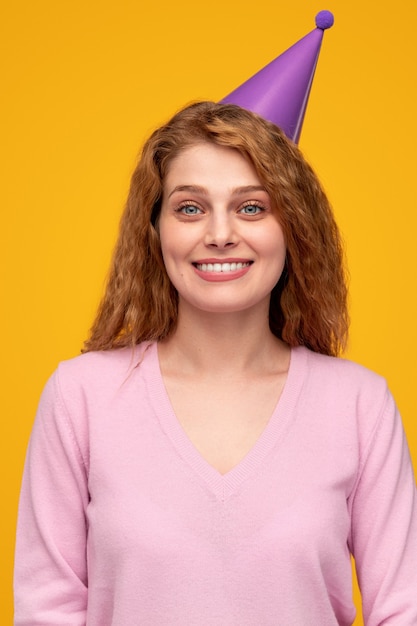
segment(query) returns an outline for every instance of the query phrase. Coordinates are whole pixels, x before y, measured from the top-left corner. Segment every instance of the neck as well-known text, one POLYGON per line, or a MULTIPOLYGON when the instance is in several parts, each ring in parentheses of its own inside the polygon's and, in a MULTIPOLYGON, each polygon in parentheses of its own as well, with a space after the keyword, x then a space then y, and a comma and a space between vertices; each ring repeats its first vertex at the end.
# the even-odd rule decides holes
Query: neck
POLYGON ((180 306, 177 327, 172 336, 160 343, 159 350, 160 357, 168 367, 186 369, 188 374, 205 373, 215 377, 230 374, 248 373, 253 371, 257 376, 272 369, 287 369, 289 357, 289 347, 273 335, 269 328, 268 305, 260 310, 250 310, 231 313, 210 313, 202 311, 194 311, 180 306))

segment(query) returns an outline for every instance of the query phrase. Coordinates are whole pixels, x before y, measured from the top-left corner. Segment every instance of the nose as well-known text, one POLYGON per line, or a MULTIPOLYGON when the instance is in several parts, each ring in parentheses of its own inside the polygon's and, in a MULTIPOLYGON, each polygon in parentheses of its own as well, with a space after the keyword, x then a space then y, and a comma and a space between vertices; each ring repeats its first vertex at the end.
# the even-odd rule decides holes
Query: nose
POLYGON ((211 215, 207 223, 207 230, 205 236, 205 244, 210 247, 214 247, 220 249, 236 245, 238 238, 233 217, 232 215, 225 211, 214 212, 211 215))

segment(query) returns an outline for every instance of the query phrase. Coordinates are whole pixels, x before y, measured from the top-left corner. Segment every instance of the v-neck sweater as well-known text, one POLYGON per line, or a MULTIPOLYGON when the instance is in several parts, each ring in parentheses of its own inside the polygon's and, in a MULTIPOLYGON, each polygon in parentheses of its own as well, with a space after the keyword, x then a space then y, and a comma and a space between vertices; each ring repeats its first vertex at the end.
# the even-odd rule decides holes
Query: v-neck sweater
POLYGON ((389 624, 417 625, 417 517, 415 480, 400 418, 384 379, 351 361, 315 354, 303 347, 293 348, 286 385, 265 429, 244 460, 223 476, 198 453, 174 415, 161 374, 155 342, 130 349, 88 353, 60 364, 44 389, 29 445, 20 500, 15 567, 15 626, 315 626, 352 625, 356 614, 352 600, 351 553, 355 556, 366 626, 389 624))

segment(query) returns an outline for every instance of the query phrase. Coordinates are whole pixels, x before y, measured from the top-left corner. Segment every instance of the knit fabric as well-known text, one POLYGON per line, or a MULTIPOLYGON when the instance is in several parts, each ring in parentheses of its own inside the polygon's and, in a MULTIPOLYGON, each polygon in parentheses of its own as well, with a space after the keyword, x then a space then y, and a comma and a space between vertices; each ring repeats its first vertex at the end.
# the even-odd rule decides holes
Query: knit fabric
POLYGON ((302 347, 293 349, 286 386, 265 430, 245 459, 223 476, 205 461, 185 434, 170 405, 159 367, 156 343, 126 349, 86 354, 61 364, 48 383, 42 396, 27 455, 20 502, 15 565, 15 626, 349 626, 354 620, 350 554, 354 554, 363 600, 365 625, 417 625, 417 515, 415 482, 401 421, 384 379, 362 367, 345 360, 315 354, 302 347))

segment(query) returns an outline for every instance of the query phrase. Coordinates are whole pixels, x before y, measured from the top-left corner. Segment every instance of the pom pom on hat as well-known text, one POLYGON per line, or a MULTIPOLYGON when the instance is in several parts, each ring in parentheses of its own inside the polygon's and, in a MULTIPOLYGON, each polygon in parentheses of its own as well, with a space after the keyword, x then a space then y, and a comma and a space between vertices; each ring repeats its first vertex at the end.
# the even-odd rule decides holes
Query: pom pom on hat
POLYGON ((333 14, 329 11, 325 10, 319 12, 316 16, 315 21, 317 28, 324 30, 328 29, 332 27, 334 23, 334 18, 333 14))

